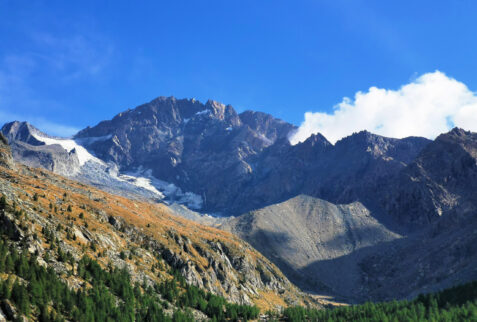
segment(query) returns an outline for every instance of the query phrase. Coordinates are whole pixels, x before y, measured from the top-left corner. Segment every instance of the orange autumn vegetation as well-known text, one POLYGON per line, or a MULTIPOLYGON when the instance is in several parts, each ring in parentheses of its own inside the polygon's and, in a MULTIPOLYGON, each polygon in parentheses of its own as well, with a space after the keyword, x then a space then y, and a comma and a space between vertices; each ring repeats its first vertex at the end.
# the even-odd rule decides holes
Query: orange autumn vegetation
MULTIPOLYGON (((165 205, 152 203, 144 200, 132 200, 121 196, 110 194, 90 186, 67 179, 44 170, 21 167, 18 171, 3 169, 0 173, 0 184, 10 184, 16 192, 15 198, 22 201, 22 205, 47 220, 53 218, 65 227, 74 223, 74 227, 83 225, 87 230, 107 235, 115 247, 126 250, 131 249, 140 249, 141 245, 126 240, 121 232, 114 230, 104 216, 111 216, 124 219, 125 223, 136 227, 145 235, 149 236, 171 250, 192 261, 203 270, 211 269, 208 264, 208 260, 200 255, 193 246, 187 254, 183 254, 179 244, 174 240, 174 236, 178 235, 188 239, 194 244, 207 245, 204 241, 218 241, 224 245, 232 252, 246 253, 253 261, 261 260, 266 261, 263 256, 239 238, 227 232, 211 227, 204 226, 188 220, 172 215, 165 205)), ((134 256, 134 259, 124 259, 155 280, 171 278, 164 268, 158 273, 154 273, 153 267, 163 265, 158 259, 151 256, 134 256)), ((94 258, 104 266, 108 266, 108 259, 104 254, 108 249, 108 245, 100 244, 93 249, 86 239, 78 238, 74 240, 67 239, 65 234, 64 242, 72 247, 82 247, 83 252, 94 258)), ((272 309, 277 306, 286 307, 287 305, 282 296, 271 291, 262 291, 252 299, 262 310, 272 309)), ((300 304, 309 303, 309 298, 302 295, 292 286, 288 291, 300 299, 300 304)), ((43 247, 48 247, 39 225, 33 225, 32 229, 41 238, 43 247)), ((282 276, 281 272, 272 265, 275 273, 282 276)))

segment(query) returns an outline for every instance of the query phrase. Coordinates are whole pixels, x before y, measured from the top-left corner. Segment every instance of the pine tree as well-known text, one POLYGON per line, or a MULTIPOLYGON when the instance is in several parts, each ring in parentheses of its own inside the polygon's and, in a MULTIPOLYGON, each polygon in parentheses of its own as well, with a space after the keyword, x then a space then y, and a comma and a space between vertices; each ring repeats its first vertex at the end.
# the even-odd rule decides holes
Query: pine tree
POLYGON ((27 291, 25 287, 16 281, 13 286, 12 291, 12 298, 16 304, 19 311, 27 316, 29 315, 30 311, 30 305, 29 296, 27 291))
POLYGON ((1 198, 0 196, 0 210, 2 210, 6 209, 7 205, 7 203, 5 195, 2 194, 1 198))

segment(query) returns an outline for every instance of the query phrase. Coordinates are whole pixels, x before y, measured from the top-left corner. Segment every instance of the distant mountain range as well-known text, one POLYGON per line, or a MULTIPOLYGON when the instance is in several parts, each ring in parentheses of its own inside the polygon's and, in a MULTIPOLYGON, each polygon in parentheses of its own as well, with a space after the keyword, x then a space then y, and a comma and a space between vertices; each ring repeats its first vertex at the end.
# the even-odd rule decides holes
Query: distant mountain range
POLYGON ((28 123, 13 122, 4 125, 1 132, 9 139, 15 160, 31 166, 41 167, 114 193, 166 203, 178 214, 211 225, 219 225, 248 241, 282 269, 291 280, 307 290, 339 295, 351 300, 401 298, 471 280, 477 279, 477 134, 457 128, 432 140, 416 137, 400 139, 388 138, 363 131, 342 139, 333 145, 324 136, 317 134, 298 144, 291 145, 288 139, 297 127, 265 113, 249 111, 238 114, 232 106, 210 101, 204 104, 195 100, 160 97, 151 102, 121 113, 112 119, 84 129, 70 139, 55 138, 41 132, 28 123), (203 217, 205 212, 222 218, 203 217))

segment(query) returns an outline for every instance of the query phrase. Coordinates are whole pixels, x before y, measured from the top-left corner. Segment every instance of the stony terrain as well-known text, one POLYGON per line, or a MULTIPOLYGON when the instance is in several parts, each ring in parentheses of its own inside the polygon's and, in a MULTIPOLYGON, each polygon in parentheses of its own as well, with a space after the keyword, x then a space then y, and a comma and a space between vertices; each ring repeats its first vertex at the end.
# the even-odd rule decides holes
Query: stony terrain
POLYGON ((290 278, 304 289, 325 294, 335 294, 350 295, 350 286, 358 283, 360 276, 355 265, 331 265, 332 261, 349 255, 363 248, 392 241, 401 237, 389 230, 377 221, 363 205, 358 202, 346 205, 335 205, 323 200, 303 195, 300 195, 284 202, 242 215, 223 224, 221 228, 230 231, 248 241, 257 249, 269 258, 275 260, 277 264, 290 278), (324 265, 314 265, 321 262, 324 265))
POLYGON ((305 289, 316 291, 328 291, 332 294, 343 296, 351 301, 378 300, 413 297, 422 292, 434 291, 464 282, 477 279, 477 198, 475 186, 477 175, 477 134, 455 129, 428 144, 417 157, 406 165, 402 162, 401 170, 387 175, 377 183, 370 183, 355 192, 369 191, 367 198, 374 197, 374 202, 368 202, 366 198, 360 198, 369 208, 359 202, 343 205, 337 205, 308 196, 300 196, 226 221, 221 227, 242 237, 277 264, 292 280, 305 289))
POLYGON ((477 217, 475 213, 460 214, 456 216, 444 216, 423 230, 403 235, 394 232, 377 221, 361 203, 337 205, 312 197, 301 195, 287 201, 223 221, 220 227, 241 237, 277 264, 290 279, 304 290, 321 294, 329 294, 347 302, 362 302, 368 300, 389 300, 397 298, 412 298, 423 292, 435 291, 465 282, 477 279, 477 217))
POLYGON ((74 138, 85 140, 89 138, 107 138, 85 146, 104 162, 114 162, 121 171, 151 169, 153 176, 174 184, 184 191, 190 191, 202 198, 201 211, 216 212, 226 215, 237 215, 294 197, 301 192, 337 203, 349 203, 366 198, 366 206, 374 201, 370 194, 380 182, 395 174, 416 157, 429 140, 422 138, 391 139, 364 132, 356 133, 332 145, 321 135, 314 135, 305 142, 292 146, 287 137, 295 130, 294 126, 263 113, 248 111, 237 114, 233 108, 213 101, 203 104, 195 100, 179 100, 172 97, 161 97, 146 104, 119 114, 110 121, 103 121, 94 127, 81 130, 74 138))
POLYGON ((202 198, 202 210, 215 212, 230 209, 233 200, 232 196, 240 193, 240 189, 250 181, 253 165, 247 160, 280 138, 285 139, 294 126, 263 113, 249 111, 239 114, 233 108, 214 101, 209 101, 205 104, 192 100, 159 97, 151 102, 117 115, 110 121, 104 121, 92 128, 87 128, 76 134, 75 139, 85 139, 93 137, 108 137, 108 139, 85 146, 101 159, 107 162, 112 161, 123 171, 135 171, 139 169, 150 169, 154 177, 177 185, 184 191, 190 191, 202 198))
POLYGON ((385 212, 389 214, 410 229, 425 226, 437 220, 445 214, 456 217, 474 214, 477 210, 477 133, 469 132, 456 128, 448 133, 443 134, 438 137, 422 151, 416 159, 381 190, 380 197, 385 212))
MULTIPOLYGON (((56 140, 24 123, 8 123, 1 130, 11 140, 14 158, 23 163, 66 174, 71 178, 135 200, 152 200, 169 206, 155 205, 177 216, 230 231, 247 241, 282 269, 286 276, 304 289, 339 296, 349 301, 377 300, 410 297, 422 292, 435 290, 477 278, 475 242, 477 203, 477 134, 455 129, 432 140, 416 137, 397 139, 384 137, 365 131, 355 133, 332 144, 322 134, 316 134, 301 143, 292 146, 287 138, 297 127, 263 113, 248 111, 239 114, 232 108, 211 100, 204 104, 194 100, 160 97, 150 102, 119 114, 112 119, 81 131, 71 140, 56 140)), ((10 168, 14 167, 13 161, 2 161, 10 168)))
POLYGON ((391 139, 364 131, 345 138, 332 145, 321 135, 313 135, 306 141, 293 146, 288 142, 288 136, 295 130, 294 126, 263 113, 248 111, 238 114, 233 108, 211 100, 205 104, 192 100, 160 97, 150 102, 119 114, 109 121, 104 121, 93 127, 82 130, 74 138, 75 142, 96 157, 98 162, 87 162, 79 168, 76 159, 80 153, 75 149, 66 150, 55 144, 47 145, 34 138, 39 132, 30 125, 16 122, 5 125, 1 130, 12 143, 15 159, 32 166, 39 166, 104 189, 115 189, 114 193, 130 192, 158 200, 162 197, 146 189, 139 190, 112 176, 116 172, 145 177, 164 194, 171 195, 170 188, 181 191, 165 199, 170 203, 179 202, 193 209, 227 216, 236 215, 289 199, 300 194, 306 194, 337 203, 363 202, 370 210, 377 208, 375 195, 378 186, 395 175, 414 159, 430 141, 422 138, 391 139))
POLYGON ((209 228, 172 215, 164 205, 131 200, 104 192, 83 184, 69 180, 44 170, 17 165, 15 169, 6 139, 0 135, 0 194, 6 195, 7 203, 15 203, 16 213, 4 212, 0 213, 1 227, 19 245, 38 255, 42 264, 50 266, 74 288, 82 286, 82 281, 66 273, 71 269, 68 263, 57 260, 56 252, 70 253, 77 261, 85 254, 97 260, 104 266, 126 267, 136 281, 150 280, 155 281, 167 279, 171 268, 179 270, 188 283, 224 297, 233 302, 255 304, 264 309, 308 302, 309 298, 301 294, 274 265, 249 245, 233 235, 214 228, 209 228), (50 234, 58 241, 56 250, 46 245, 46 237, 50 234))

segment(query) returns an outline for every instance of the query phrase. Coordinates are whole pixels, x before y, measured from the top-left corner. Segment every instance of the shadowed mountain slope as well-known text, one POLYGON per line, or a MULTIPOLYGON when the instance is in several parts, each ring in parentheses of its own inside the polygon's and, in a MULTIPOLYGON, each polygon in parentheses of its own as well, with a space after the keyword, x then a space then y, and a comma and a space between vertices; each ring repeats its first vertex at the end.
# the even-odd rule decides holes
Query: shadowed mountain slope
POLYGON ((3 126, 2 131, 12 143, 13 157, 17 160, 33 166, 39 166, 118 194, 165 203, 177 214, 212 226, 219 225, 247 240, 276 264, 294 281, 308 290, 324 291, 356 301, 411 296, 417 292, 432 290, 475 278, 474 219, 477 208, 477 134, 457 129, 441 135, 433 141, 417 137, 399 139, 389 138, 362 131, 341 139, 333 145, 320 134, 313 135, 301 143, 292 146, 287 138, 297 127, 263 113, 248 111, 239 114, 231 107, 212 101, 203 104, 197 101, 160 97, 148 103, 122 113, 91 128, 86 128, 71 139, 52 138, 27 124, 15 122, 3 126), (204 211, 223 217, 203 216, 204 211))
POLYGON ((411 298, 421 293, 435 291, 448 287, 477 279, 477 214, 473 212, 445 215, 419 231, 402 235, 390 230, 376 220, 362 204, 335 205, 317 198, 301 195, 287 201, 245 214, 236 218, 225 219, 220 227, 241 237, 278 265, 287 276, 304 290, 341 297, 347 301, 356 302, 389 300, 397 298, 411 298))
MULTIPOLYGON (((163 199, 160 194, 166 195, 167 202, 179 202, 197 210, 220 213, 224 215, 236 215, 289 199, 303 193, 336 203, 362 202, 367 208, 375 210, 375 197, 378 187, 390 177, 395 175, 414 159, 430 141, 422 138, 393 139, 375 135, 365 131, 354 134, 332 145, 320 134, 314 135, 305 141, 294 146, 290 145, 288 137, 297 127, 264 113, 249 111, 238 114, 233 108, 210 100, 205 105, 195 100, 160 97, 150 102, 119 114, 110 120, 80 131, 69 144, 75 148, 67 147, 67 143, 60 141, 60 146, 28 124, 11 123, 4 126, 2 132, 11 140, 15 159, 30 165, 42 167, 66 175, 74 174, 75 179, 107 188, 118 185, 118 181, 107 177, 109 172, 147 178, 153 187, 147 191, 135 191, 148 197, 154 189, 158 190, 154 198, 163 199), (86 160, 96 160, 96 170, 86 169, 83 161, 85 152, 91 155, 86 160)), ((121 188, 127 192, 135 189, 121 188)))
POLYGON ((233 235, 217 229, 204 226, 172 215, 165 205, 126 199, 65 178, 44 170, 17 165, 17 169, 4 166, 11 163, 10 149, 2 135, 0 142, 0 195, 6 196, 6 201, 11 207, 0 210, 0 232, 5 233, 16 246, 38 256, 39 263, 51 268, 74 288, 83 287, 85 283, 75 274, 67 274, 76 267, 63 259, 66 253, 77 261, 83 256, 88 256, 96 260, 104 267, 125 268, 131 275, 133 281, 152 283, 167 280, 173 270, 177 270, 189 284, 222 296, 235 303, 255 303, 264 309, 295 303, 302 303, 309 299, 300 293, 273 264, 249 245, 233 235))
POLYGON ((232 232, 250 243, 266 256, 274 261, 293 281, 306 290, 348 296, 350 289, 359 277, 355 263, 344 268, 341 264, 310 268, 314 263, 330 262, 354 253, 361 249, 396 240, 401 236, 389 230, 377 221, 361 203, 355 203, 344 205, 335 205, 323 200, 303 195, 301 195, 284 202, 251 212, 230 220, 223 224, 221 228, 232 232))
MULTIPOLYGON (((460 283, 477 279, 477 199, 475 183, 477 176, 477 134, 455 129, 430 142, 407 166, 404 162, 396 165, 399 170, 384 174, 381 180, 367 181, 371 175, 379 175, 376 168, 368 172, 363 172, 359 178, 364 183, 361 188, 351 190, 359 194, 368 191, 367 197, 376 199, 368 204, 372 206, 371 210, 366 207, 366 198, 358 198, 364 202, 345 205, 336 205, 307 196, 301 196, 228 220, 222 227, 244 238, 277 264, 294 281, 304 288, 315 290, 328 290, 333 294, 343 296, 356 301, 413 297, 422 292, 434 291, 460 283), (381 212, 373 215, 373 211, 381 212)), ((346 169, 338 172, 344 174, 346 169)))

